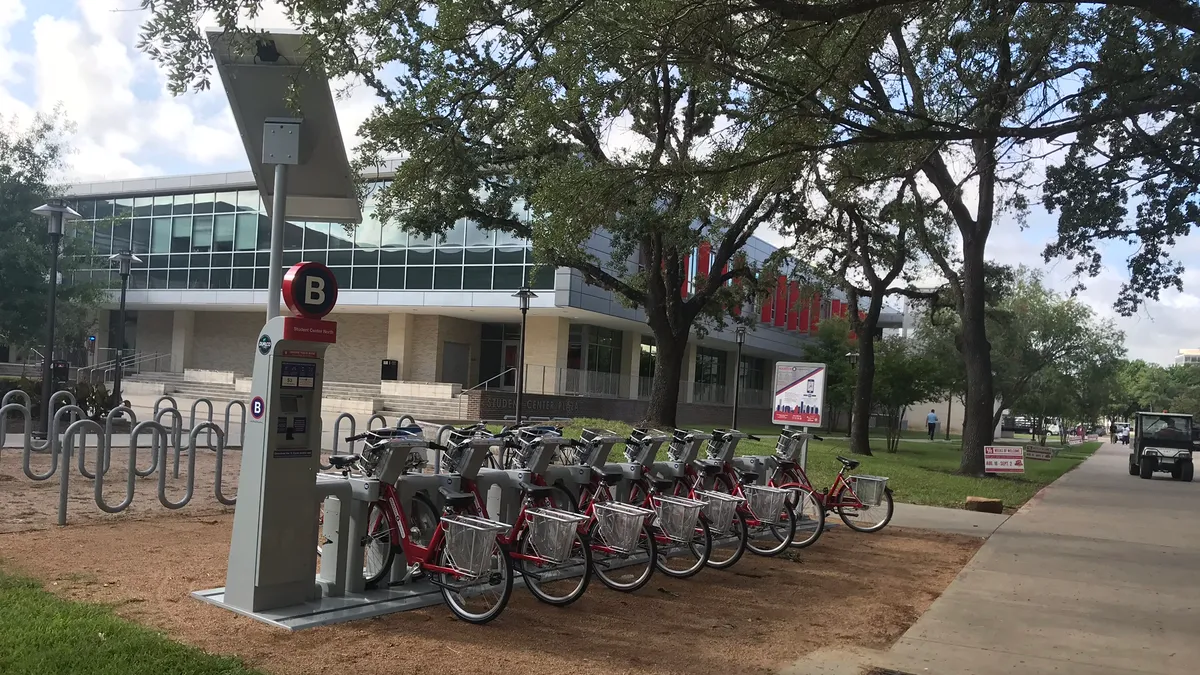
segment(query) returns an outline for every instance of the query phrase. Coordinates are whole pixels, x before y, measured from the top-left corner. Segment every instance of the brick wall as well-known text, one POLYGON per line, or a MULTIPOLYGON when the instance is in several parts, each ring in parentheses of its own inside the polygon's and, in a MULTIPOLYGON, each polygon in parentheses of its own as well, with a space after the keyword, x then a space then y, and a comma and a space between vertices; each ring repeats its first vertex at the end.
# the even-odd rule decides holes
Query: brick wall
POLYGON ((192 343, 192 354, 188 361, 188 367, 204 370, 232 372, 245 376, 252 375, 256 341, 265 321, 265 314, 257 312, 196 312, 194 322, 194 335, 192 343))
POLYGON ((436 382, 440 363, 440 346, 437 338, 439 317, 435 315, 428 315, 420 314, 415 316, 412 325, 413 330, 411 355, 412 361, 410 376, 412 381, 425 382, 436 382))
MULTIPOLYGON (((135 348, 138 353, 143 354, 157 353, 162 354, 170 354, 172 347, 173 323, 174 311, 139 311, 137 315, 137 324, 135 348)), ((164 370, 169 370, 168 365, 163 361, 160 367, 164 370)))
MULTIPOLYGON (((648 401, 611 398, 596 398, 565 396, 549 396, 526 394, 523 398, 523 416, 585 418, 597 418, 637 423, 643 418, 648 401)), ((463 395, 468 398, 467 415, 468 419, 500 419, 515 414, 515 393, 488 390, 467 392, 463 395)), ((677 412, 677 425, 703 428, 724 427, 730 424, 733 406, 680 403, 677 412)), ((767 426, 771 425, 769 409, 740 407, 739 426, 767 426)))
POLYGON ((349 382, 379 384, 380 378, 380 366, 387 353, 388 319, 387 314, 334 314, 327 318, 338 323, 337 342, 326 351, 324 380, 332 382, 349 382))

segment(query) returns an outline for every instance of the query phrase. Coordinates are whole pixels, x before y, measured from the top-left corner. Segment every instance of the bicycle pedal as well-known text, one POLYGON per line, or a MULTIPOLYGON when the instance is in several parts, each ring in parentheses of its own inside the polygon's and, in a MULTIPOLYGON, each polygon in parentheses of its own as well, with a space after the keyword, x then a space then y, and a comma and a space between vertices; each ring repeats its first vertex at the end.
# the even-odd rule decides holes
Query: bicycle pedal
POLYGON ((494 572, 489 575, 488 579, 489 585, 498 585, 502 583, 503 579, 503 575, 498 572, 494 572))

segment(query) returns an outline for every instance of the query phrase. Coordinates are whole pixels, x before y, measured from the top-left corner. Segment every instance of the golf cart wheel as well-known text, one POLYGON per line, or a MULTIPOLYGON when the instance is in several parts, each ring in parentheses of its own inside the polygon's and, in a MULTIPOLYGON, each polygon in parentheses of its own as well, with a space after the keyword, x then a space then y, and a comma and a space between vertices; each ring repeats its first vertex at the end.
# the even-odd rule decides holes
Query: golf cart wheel
POLYGON ((1182 464, 1177 462, 1176 464, 1171 467, 1170 472, 1171 478, 1174 480, 1181 480, 1182 476, 1182 464))
POLYGON ((1184 482, 1192 482, 1193 478, 1194 467, 1191 461, 1182 463, 1181 472, 1181 480, 1184 482))
POLYGON ((1151 457, 1142 456, 1139 466, 1139 474, 1142 479, 1151 479, 1156 467, 1156 460, 1151 457))
POLYGON ((1139 470, 1138 466, 1131 456, 1128 465, 1128 469, 1129 475, 1133 476, 1137 476, 1139 474, 1139 470))

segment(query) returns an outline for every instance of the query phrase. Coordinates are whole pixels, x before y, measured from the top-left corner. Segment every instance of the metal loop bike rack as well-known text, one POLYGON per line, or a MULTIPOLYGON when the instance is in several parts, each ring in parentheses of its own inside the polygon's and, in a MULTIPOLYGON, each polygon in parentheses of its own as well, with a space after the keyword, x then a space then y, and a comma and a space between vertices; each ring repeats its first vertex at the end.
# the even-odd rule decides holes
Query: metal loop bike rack
POLYGON ((238 447, 244 447, 246 424, 247 408, 244 402, 240 400, 231 400, 227 405, 225 409, 224 424, 224 430, 227 435, 231 427, 231 412, 234 406, 240 407, 241 417, 239 424, 240 426, 240 433, 238 443, 238 447))
POLYGON ((178 404, 175 398, 169 395, 160 396, 155 402, 153 409, 154 414, 157 418, 161 405, 163 401, 170 401, 171 405, 170 408, 178 409, 178 404))
POLYGON ((379 413, 373 413, 366 423, 366 429, 370 431, 376 428, 385 428, 388 426, 386 417, 379 413), (377 420, 381 423, 381 427, 372 427, 372 423, 376 421, 377 420))
MULTIPOLYGON (((214 414, 214 407, 212 401, 207 398, 199 398, 194 401, 191 407, 188 426, 189 429, 195 429, 197 420, 196 413, 198 407, 203 404, 207 407, 208 415, 206 422, 212 425, 214 414)), ((213 435, 211 429, 208 433, 206 442, 208 447, 215 450, 213 443, 213 435)))
POLYGON ((17 397, 20 397, 24 399, 24 405, 28 408, 32 408, 32 404, 31 399, 27 393, 18 389, 14 389, 14 390, 7 392, 0 401, 0 407, 6 406, 10 403, 10 399, 17 397))
MULTIPOLYGON (((180 457, 182 450, 183 426, 183 417, 181 412, 175 408, 166 408, 156 411, 153 422, 163 426, 165 432, 166 428, 162 421, 163 416, 172 415, 171 432, 171 437, 174 441, 173 448, 173 461, 172 478, 179 478, 179 467, 180 457)), ((156 465, 159 460, 158 453, 156 451, 154 461, 156 465)), ((164 457, 164 467, 166 466, 164 457)))
MULTIPOLYGON (((83 464, 86 453, 86 432, 91 431, 96 437, 98 446, 102 441, 103 430, 98 423, 89 419, 80 419, 69 425, 63 437, 63 444, 61 450, 63 454, 62 462, 63 468, 60 479, 58 514, 57 524, 65 527, 68 501, 71 456, 74 446, 75 436, 82 432, 84 436, 80 453, 80 469, 83 470, 83 464)), ((97 457, 97 474, 102 476, 104 472, 101 468, 105 459, 105 452, 98 447, 97 457)), ((53 434, 52 438, 57 438, 57 434, 53 434)), ((57 466, 57 459, 53 462, 57 466)))
MULTIPOLYGON (((333 428, 333 440, 330 454, 338 454, 340 444, 343 437, 341 433, 341 425, 344 420, 349 420, 350 429, 349 436, 356 436, 356 421, 353 415, 344 411, 335 420, 333 428)), ((333 467, 321 461, 320 466, 322 470, 328 470, 333 467)), ((355 442, 350 442, 350 453, 354 452, 355 442)))

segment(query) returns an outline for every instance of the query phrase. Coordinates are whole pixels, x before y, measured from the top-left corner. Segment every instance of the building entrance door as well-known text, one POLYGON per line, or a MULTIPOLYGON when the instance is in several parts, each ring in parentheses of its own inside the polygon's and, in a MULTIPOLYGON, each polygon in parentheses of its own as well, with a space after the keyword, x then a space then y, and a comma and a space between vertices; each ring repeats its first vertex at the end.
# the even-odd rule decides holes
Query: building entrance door
POLYGON ((465 389, 469 384, 469 375, 470 345, 461 343, 446 341, 443 345, 442 372, 441 381, 449 383, 460 383, 465 389))
POLYGON ((504 372, 503 381, 503 387, 515 389, 516 383, 516 369, 519 365, 519 341, 505 340, 503 347, 503 368, 504 372))

